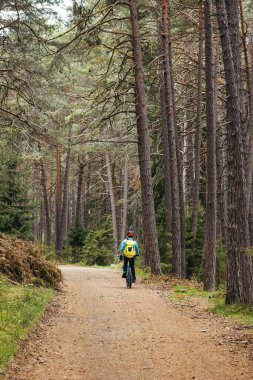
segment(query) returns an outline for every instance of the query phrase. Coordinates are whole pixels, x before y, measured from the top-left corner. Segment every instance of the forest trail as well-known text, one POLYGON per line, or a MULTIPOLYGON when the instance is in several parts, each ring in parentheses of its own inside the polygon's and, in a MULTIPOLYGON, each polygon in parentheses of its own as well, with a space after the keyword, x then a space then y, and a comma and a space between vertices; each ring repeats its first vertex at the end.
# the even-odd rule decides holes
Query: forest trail
POLYGON ((72 266, 61 267, 65 275, 66 291, 58 297, 51 311, 42 324, 32 335, 32 339, 27 342, 5 376, 4 380, 119 380, 186 380, 190 379, 203 380, 230 380, 253 379, 252 365, 243 350, 233 352, 228 345, 219 343, 225 328, 220 319, 193 316, 167 301, 156 292, 138 284, 131 289, 127 289, 119 273, 112 270, 84 268, 72 266))

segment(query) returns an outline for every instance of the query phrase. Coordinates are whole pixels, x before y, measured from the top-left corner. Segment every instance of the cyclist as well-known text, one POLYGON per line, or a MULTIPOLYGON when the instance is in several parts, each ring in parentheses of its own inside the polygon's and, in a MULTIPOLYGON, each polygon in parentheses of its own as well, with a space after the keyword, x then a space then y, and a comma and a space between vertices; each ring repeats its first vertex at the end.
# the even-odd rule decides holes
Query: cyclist
POLYGON ((120 248, 120 260, 124 259, 123 267, 123 271, 122 278, 126 278, 127 267, 128 261, 132 271, 133 281, 134 282, 136 281, 135 268, 135 257, 140 255, 140 251, 137 243, 134 239, 134 233, 130 230, 127 235, 127 238, 122 241, 120 248))

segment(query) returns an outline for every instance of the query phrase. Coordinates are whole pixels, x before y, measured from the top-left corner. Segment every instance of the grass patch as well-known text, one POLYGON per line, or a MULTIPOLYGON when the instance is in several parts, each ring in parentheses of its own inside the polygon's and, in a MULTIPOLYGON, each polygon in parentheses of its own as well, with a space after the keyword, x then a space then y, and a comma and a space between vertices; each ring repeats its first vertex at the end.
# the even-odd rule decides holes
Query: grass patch
POLYGON ((28 336, 29 331, 34 327, 39 318, 43 313, 48 304, 53 299, 54 291, 50 288, 37 288, 29 286, 19 285, 21 286, 14 286, 8 282, 4 276, 0 274, 0 377, 3 373, 8 363, 16 352, 18 348, 20 341, 28 336))
POLYGON ((201 290, 201 287, 197 288, 196 287, 183 284, 179 284, 170 289, 170 300, 177 302, 183 302, 186 300, 190 300, 194 298, 199 297, 206 299, 210 302, 210 309, 209 309, 212 313, 221 315, 225 317, 230 317, 235 321, 240 324, 251 326, 253 327, 253 306, 251 306, 240 304, 229 305, 225 304, 225 287, 221 286, 218 290, 213 292, 201 290))
POLYGON ((252 326, 253 329, 253 306, 251 306, 240 304, 226 305, 224 299, 216 299, 214 303, 214 306, 210 309, 213 313, 232 318, 233 319, 237 322, 244 325, 252 326))
POLYGON ((183 300, 188 299, 198 296, 196 297, 201 297, 212 298, 214 294, 212 293, 214 292, 207 292, 189 285, 183 285, 179 284, 172 288, 170 297, 172 300, 180 302, 181 301, 185 301, 183 300))

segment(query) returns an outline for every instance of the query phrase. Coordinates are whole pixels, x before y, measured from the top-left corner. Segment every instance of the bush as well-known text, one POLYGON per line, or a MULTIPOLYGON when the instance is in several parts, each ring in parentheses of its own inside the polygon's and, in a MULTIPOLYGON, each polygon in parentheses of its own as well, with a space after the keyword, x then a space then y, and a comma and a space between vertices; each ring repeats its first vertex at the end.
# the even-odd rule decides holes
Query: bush
POLYGON ((164 274, 170 274, 172 271, 172 265, 170 264, 165 263, 161 263, 161 267, 163 275, 164 274))
POLYGON ((185 224, 186 234, 185 232, 186 245, 186 249, 187 271, 187 277, 195 276, 201 278, 202 267, 201 266, 204 247, 204 242, 205 220, 205 210, 201 205, 199 211, 198 227, 195 244, 195 250, 192 249, 193 240, 192 229, 192 210, 188 209, 186 213, 185 224))
POLYGON ((33 284, 37 286, 48 286, 58 288, 62 280, 62 274, 55 264, 46 260, 45 257, 46 253, 44 252, 43 248, 33 243, 8 237, 0 232, 0 271, 8 276, 11 280, 25 284, 33 284))
POLYGON ((220 238, 218 241, 217 239, 217 246, 216 253, 217 251, 216 270, 216 280, 217 284, 221 284, 226 282, 227 264, 227 256, 226 249, 223 244, 220 238))
POLYGON ((72 249, 72 259, 74 262, 78 262, 81 259, 83 246, 84 245, 85 235, 83 227, 81 224, 75 224, 71 229, 69 235, 69 243, 72 249))
POLYGON ((114 260, 113 245, 112 226, 109 218, 100 228, 99 230, 90 230, 87 234, 85 239, 83 253, 82 255, 84 259, 85 264, 90 265, 99 265, 103 266, 110 265, 114 260))

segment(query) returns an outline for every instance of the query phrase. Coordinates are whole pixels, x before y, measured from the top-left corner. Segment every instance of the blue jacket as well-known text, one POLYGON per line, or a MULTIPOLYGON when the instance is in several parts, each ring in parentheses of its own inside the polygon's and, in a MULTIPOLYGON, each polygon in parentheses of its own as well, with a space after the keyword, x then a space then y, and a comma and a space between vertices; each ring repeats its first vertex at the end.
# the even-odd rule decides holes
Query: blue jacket
MULTIPOLYGON (((120 253, 123 253, 125 249, 127 241, 128 240, 132 240, 133 242, 133 238, 127 238, 129 239, 124 239, 121 244, 120 251, 120 253)), ((137 253, 139 254, 140 252, 138 245, 138 244, 135 240, 134 242, 134 246, 137 253)))

